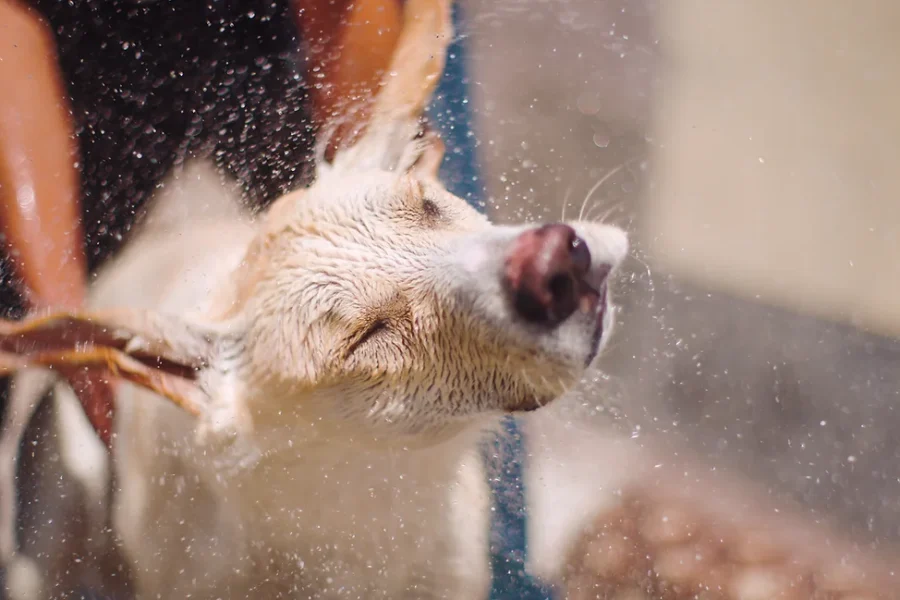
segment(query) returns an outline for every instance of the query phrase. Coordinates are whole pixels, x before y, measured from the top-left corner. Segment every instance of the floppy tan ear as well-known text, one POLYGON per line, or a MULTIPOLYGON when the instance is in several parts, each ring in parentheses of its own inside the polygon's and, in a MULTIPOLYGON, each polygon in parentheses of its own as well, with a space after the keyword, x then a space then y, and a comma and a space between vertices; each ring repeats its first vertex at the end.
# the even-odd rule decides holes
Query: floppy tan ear
POLYGON ((402 0, 292 0, 297 24, 307 45, 307 80, 317 83, 310 90, 313 121, 320 135, 327 137, 328 148, 324 151, 325 159, 332 160, 337 149, 345 145, 351 145, 368 119, 372 99, 390 65, 390 61, 402 27, 402 0))
POLYGON ((375 125, 406 119, 417 119, 422 113, 439 81, 445 65, 447 49, 452 39, 451 0, 407 0, 404 7, 403 26, 391 63, 391 71, 387 75, 376 99, 372 120, 375 125))
POLYGON ((192 414, 200 414, 205 398, 196 383, 198 373, 209 365, 222 334, 212 327, 203 326, 172 316, 137 310, 119 310, 93 313, 55 313, 18 322, 0 320, 0 373, 7 373, 30 366, 50 368, 64 374, 86 370, 98 371, 129 381, 156 392, 192 414))
POLYGON ((439 166, 443 146, 435 143, 436 135, 421 135, 423 112, 439 81, 445 64, 447 49, 452 39, 451 0, 406 0, 403 9, 403 26, 386 75, 375 98, 364 133, 358 141, 349 148, 338 150, 334 160, 335 166, 364 167, 378 167, 388 170, 409 170, 420 161, 424 153, 429 155, 425 162, 429 170, 434 171, 435 159, 439 166))

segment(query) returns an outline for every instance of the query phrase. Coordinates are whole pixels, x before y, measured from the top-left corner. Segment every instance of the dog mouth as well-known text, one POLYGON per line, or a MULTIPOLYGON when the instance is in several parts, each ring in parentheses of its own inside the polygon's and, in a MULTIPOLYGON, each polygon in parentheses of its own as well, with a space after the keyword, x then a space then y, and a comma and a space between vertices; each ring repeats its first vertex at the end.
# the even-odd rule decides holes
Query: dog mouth
POLYGON ((551 333, 571 322, 567 327, 575 326, 588 328, 583 366, 587 368, 597 356, 604 337, 604 323, 608 306, 608 282, 612 269, 611 263, 595 260, 587 243, 572 227, 564 224, 550 224, 523 232, 513 242, 507 252, 504 265, 504 283, 513 313, 517 319, 539 335, 551 333))
POLYGON ((607 297, 608 291, 608 285, 605 280, 600 286, 595 314, 594 321, 594 330, 591 339, 588 354, 585 361, 585 368, 589 367, 596 358, 603 340, 603 336, 605 332, 604 326, 604 322, 608 308, 608 301, 607 297))
MULTIPOLYGON (((570 318, 585 322, 585 326, 590 329, 590 334, 587 352, 581 367, 588 369, 597 357, 603 342, 606 331, 604 323, 609 308, 608 297, 608 285, 605 272, 596 278, 588 277, 578 282, 579 292, 577 296, 578 307, 570 318), (591 284, 591 279, 600 282, 595 289, 591 284)), ((504 412, 511 414, 533 412, 551 403, 560 396, 556 394, 536 394, 528 399, 515 402, 505 408, 504 412)))

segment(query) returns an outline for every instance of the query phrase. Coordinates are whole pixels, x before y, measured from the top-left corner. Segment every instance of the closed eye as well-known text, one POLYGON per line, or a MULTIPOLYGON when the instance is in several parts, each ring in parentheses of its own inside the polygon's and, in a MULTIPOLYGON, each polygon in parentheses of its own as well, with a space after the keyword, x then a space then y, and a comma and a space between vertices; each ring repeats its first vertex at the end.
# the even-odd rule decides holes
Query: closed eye
POLYGON ((388 330, 389 324, 388 320, 384 319, 377 319, 370 324, 366 329, 362 331, 351 344, 347 351, 347 356, 350 356, 366 343, 370 341, 378 335, 388 330))

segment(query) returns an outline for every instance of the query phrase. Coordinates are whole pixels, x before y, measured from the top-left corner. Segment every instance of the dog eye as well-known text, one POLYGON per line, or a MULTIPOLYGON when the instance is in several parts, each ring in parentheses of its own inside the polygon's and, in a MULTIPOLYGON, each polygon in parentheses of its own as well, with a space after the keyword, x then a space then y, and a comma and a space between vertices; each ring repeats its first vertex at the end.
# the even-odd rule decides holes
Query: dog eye
POLYGON ((351 355, 366 343, 388 330, 389 322, 385 319, 379 319, 374 321, 360 334, 357 337, 348 348, 347 355, 351 355))

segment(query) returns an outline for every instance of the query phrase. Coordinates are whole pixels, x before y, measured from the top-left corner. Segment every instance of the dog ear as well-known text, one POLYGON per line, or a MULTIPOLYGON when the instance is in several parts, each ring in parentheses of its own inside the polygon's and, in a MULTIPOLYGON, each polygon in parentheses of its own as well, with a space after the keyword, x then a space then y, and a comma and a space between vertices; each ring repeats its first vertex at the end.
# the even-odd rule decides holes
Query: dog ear
POLYGON ((403 26, 391 59, 389 71, 385 76, 368 113, 364 132, 352 146, 338 150, 334 159, 335 168, 378 168, 394 171, 407 171, 427 165, 422 173, 435 172, 443 153, 443 146, 434 134, 422 134, 422 115, 442 74, 449 44, 452 38, 451 0, 405 0, 403 10, 403 26))
POLYGON ((211 363, 224 335, 213 326, 200 325, 174 316, 139 310, 118 310, 93 313, 55 313, 18 322, 0 321, 0 373, 7 373, 27 367, 43 367, 58 371, 64 375, 86 370, 99 372, 135 383, 167 398, 191 414, 199 415, 205 402, 197 383, 198 374, 211 363))
POLYGON ((317 138, 324 138, 324 159, 331 162, 338 148, 351 145, 358 137, 368 118, 374 96, 388 70, 402 27, 403 0, 294 0, 295 18, 303 39, 307 41, 306 60, 308 80, 316 82, 309 89, 313 122, 317 129, 317 138))

